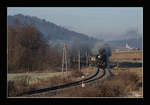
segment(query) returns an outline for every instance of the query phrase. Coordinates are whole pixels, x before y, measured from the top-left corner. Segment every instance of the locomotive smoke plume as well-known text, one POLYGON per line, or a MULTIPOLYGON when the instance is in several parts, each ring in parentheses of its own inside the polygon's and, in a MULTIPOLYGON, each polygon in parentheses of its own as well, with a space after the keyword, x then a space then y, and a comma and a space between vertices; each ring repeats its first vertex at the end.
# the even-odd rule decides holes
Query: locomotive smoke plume
POLYGON ((107 43, 103 42, 99 42, 97 43, 96 43, 92 50, 93 55, 95 55, 99 53, 100 52, 98 52, 100 48, 105 48, 106 52, 107 57, 108 56, 111 56, 112 54, 111 48, 110 47, 107 43))
POLYGON ((92 50, 91 51, 93 55, 99 54, 98 53, 98 49, 102 47, 104 44, 104 42, 97 42, 94 46, 92 50))

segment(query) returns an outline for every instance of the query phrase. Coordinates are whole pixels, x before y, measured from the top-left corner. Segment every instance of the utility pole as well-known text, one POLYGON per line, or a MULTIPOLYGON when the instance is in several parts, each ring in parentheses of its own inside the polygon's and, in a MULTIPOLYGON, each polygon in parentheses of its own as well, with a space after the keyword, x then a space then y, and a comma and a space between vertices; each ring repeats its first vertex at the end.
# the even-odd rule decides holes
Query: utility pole
POLYGON ((138 31, 137 33, 137 51, 138 49, 138 31))
POLYGON ((88 53, 86 51, 86 66, 88 66, 88 53))
POLYGON ((64 45, 65 51, 65 57, 66 69, 67 74, 68 72, 68 67, 67 56, 66 49, 66 45, 64 45))
POLYGON ((64 49, 63 47, 63 51, 62 62, 62 74, 64 71, 64 49))
POLYGON ((136 49, 137 53, 137 59, 135 60, 138 60, 138 29, 137 31, 137 51, 136 49))
POLYGON ((79 49, 78 56, 78 69, 80 72, 80 51, 79 49))
POLYGON ((62 61, 62 72, 64 76, 64 65, 66 69, 67 74, 68 72, 68 68, 67 70, 68 66, 67 63, 68 65, 67 59, 66 48, 66 44, 64 44, 63 52, 62 61))

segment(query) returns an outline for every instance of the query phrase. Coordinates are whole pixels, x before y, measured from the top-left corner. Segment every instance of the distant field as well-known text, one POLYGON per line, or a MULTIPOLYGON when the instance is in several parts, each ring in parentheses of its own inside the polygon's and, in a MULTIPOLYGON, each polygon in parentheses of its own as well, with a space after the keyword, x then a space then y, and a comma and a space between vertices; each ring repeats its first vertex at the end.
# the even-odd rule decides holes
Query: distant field
POLYGON ((142 54, 143 56, 142 51, 137 51, 139 52, 113 52, 111 57, 109 58, 112 60, 136 60, 134 59, 142 60, 142 54))

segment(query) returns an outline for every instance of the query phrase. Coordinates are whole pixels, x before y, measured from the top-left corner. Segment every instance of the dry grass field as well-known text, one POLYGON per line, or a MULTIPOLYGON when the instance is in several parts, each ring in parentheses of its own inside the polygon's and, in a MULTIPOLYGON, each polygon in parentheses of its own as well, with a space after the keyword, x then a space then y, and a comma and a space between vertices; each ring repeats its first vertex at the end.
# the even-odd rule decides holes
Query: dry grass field
POLYGON ((82 71, 79 71, 75 70, 71 72, 65 73, 62 75, 61 71, 60 73, 56 75, 56 72, 55 75, 53 73, 49 74, 37 73, 19 74, 14 74, 12 77, 12 74, 8 75, 9 76, 8 83, 8 96, 11 97, 15 97, 19 94, 24 93, 22 92, 33 90, 45 88, 54 86, 61 85, 67 83, 74 82, 72 81, 77 81, 82 79, 81 76, 81 74, 84 74, 86 78, 87 77, 88 77, 92 75, 97 71, 91 67, 89 68, 84 68, 80 70, 82 71))
MULTIPOLYGON (((129 95, 129 93, 133 91, 138 91, 139 89, 139 85, 138 87, 139 83, 138 80, 139 80, 138 76, 136 74, 129 72, 130 73, 121 72, 123 73, 119 73, 119 75, 117 75, 108 80, 105 80, 105 82, 94 84, 90 86, 85 88, 81 88, 81 86, 74 87, 62 90, 64 91, 62 92, 61 92, 55 96, 53 97, 129 97, 129 95)), ((46 95, 48 96, 49 94, 47 93, 46 95)), ((136 97, 134 96, 130 96, 131 97, 136 97)))
POLYGON ((142 60, 142 51, 137 51, 139 52, 135 51, 137 52, 113 52, 111 58, 110 56, 110 60, 119 60, 117 61, 122 60, 142 60))
POLYGON ((139 52, 125 52, 113 53, 111 59, 111 61, 117 61, 118 63, 118 67, 114 68, 111 69, 111 70, 114 75, 118 75, 122 73, 128 73, 126 74, 132 73, 136 75, 137 75, 138 79, 138 81, 137 81, 139 85, 137 85, 137 88, 139 89, 135 90, 129 92, 129 96, 127 97, 135 97, 137 94, 142 97, 143 93, 142 95, 143 87, 142 88, 143 77, 143 61, 142 57, 143 55, 142 51, 137 51, 139 52))
MULTIPOLYGON (((132 52, 124 52, 114 53, 114 51, 111 58, 111 62, 116 61, 118 62, 118 67, 110 68, 110 69, 114 76, 110 79, 105 81, 105 82, 99 84, 95 84, 91 86, 89 86, 85 88, 84 89, 79 86, 63 89, 64 90, 57 94, 53 97, 142 97, 142 89, 143 91, 142 82, 143 77, 142 60, 142 52, 136 52, 138 53, 132 52)), ((91 75, 95 72, 92 67, 88 67, 86 68, 82 68, 80 72, 78 71, 73 71, 68 73, 68 77, 66 79, 66 74, 64 74, 65 78, 60 75, 62 75, 59 71, 58 75, 53 75, 56 73, 28 73, 28 75, 23 74, 19 76, 13 75, 9 75, 8 73, 8 96, 10 97, 14 97, 18 94, 22 93, 26 91, 39 89, 41 88, 45 88, 71 82, 74 81, 81 80, 81 74, 83 74, 87 77, 91 75), (31 82, 33 79, 34 78, 34 82, 31 82)), ((37 95, 31 95, 27 97, 51 97, 51 93, 49 92, 44 92, 46 93, 41 93, 37 95)))

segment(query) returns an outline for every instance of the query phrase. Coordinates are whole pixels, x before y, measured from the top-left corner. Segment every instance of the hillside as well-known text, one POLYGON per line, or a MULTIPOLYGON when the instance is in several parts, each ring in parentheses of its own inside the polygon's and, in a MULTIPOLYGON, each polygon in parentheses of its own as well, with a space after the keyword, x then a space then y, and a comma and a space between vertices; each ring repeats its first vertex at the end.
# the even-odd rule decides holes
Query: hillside
POLYGON ((69 30, 63 27, 57 25, 51 22, 47 21, 44 19, 40 19, 36 17, 29 16, 25 16, 21 14, 19 14, 12 16, 8 16, 8 25, 16 26, 15 25, 16 23, 22 26, 27 25, 33 25, 42 33, 44 38, 48 40, 49 40, 50 43, 54 45, 59 44, 59 45, 63 45, 63 43, 68 43, 66 44, 71 45, 72 42, 77 42, 77 41, 81 43, 88 43, 92 44, 92 45, 98 41, 97 39, 90 37, 84 34, 69 30))
MULTIPOLYGON (((76 46, 80 46, 82 44, 89 46, 92 48, 98 43, 104 41, 100 40, 96 39, 97 38, 89 37, 88 35, 81 33, 76 32, 55 24, 44 19, 42 19, 32 16, 27 16, 20 14, 19 14, 12 16, 8 16, 8 25, 10 25, 14 27, 17 25, 15 24, 21 25, 19 26, 31 25, 35 26, 43 35, 44 38, 49 41, 49 43, 53 46, 57 45, 61 47, 62 47, 64 43, 66 43, 69 49, 73 44, 76 44, 76 46), (76 43, 77 42, 79 43, 76 43)), ((136 48, 137 44, 135 37, 136 37, 135 32, 131 31, 131 32, 126 33, 125 37, 126 36, 130 37, 129 38, 127 41, 127 42, 131 47, 136 48)), ((109 44, 113 47, 121 48, 125 47, 125 40, 120 40, 122 39, 118 40, 108 41, 109 44)), ((138 46, 141 50, 142 46, 142 37, 140 37, 138 41, 138 46)))

